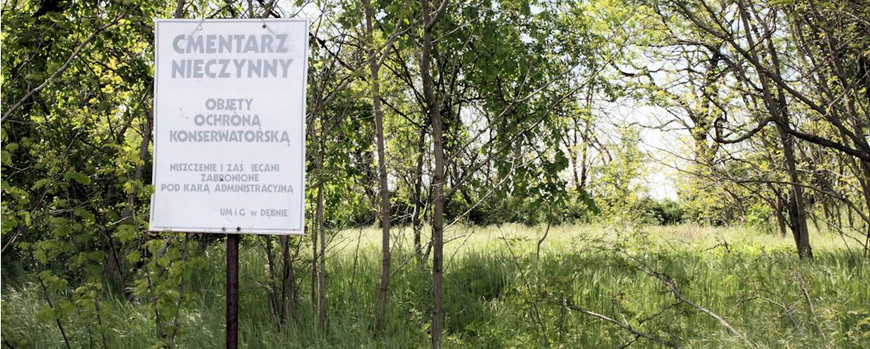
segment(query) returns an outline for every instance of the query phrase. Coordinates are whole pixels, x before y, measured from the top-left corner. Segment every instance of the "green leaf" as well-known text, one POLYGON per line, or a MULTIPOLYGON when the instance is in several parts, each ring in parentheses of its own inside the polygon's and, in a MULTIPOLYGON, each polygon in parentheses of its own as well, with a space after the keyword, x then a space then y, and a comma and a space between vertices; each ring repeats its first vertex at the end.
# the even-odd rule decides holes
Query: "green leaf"
POLYGON ((123 243, 127 243, 135 238, 137 234, 137 230, 135 226, 128 224, 122 224, 117 228, 115 232, 115 236, 123 243))
POLYGON ((63 217, 52 217, 50 220, 51 232, 54 234, 62 237, 70 235, 73 231, 71 226, 69 220, 63 217))
POLYGON ((48 323, 54 319, 54 313, 52 309, 49 305, 45 304, 37 311, 36 315, 35 313, 35 318, 39 321, 43 323, 48 323))
POLYGON ((41 249, 37 249, 33 251, 34 258, 41 263, 47 263, 48 259, 46 253, 41 249))
POLYGON ((50 183, 51 181, 50 179, 46 178, 41 178, 35 182, 31 188, 32 190, 36 190, 41 188, 50 183))
POLYGON ((80 184, 85 185, 89 185, 91 182, 91 178, 86 175, 80 172, 75 171, 73 170, 69 170, 64 174, 64 178, 67 180, 71 179, 80 184))
POLYGON ((79 207, 74 210, 75 215, 82 218, 87 221, 93 221, 95 217, 95 215, 87 210, 87 209, 80 207, 79 207))
POLYGON ((10 166, 12 165, 12 161, 11 152, 10 152, 6 150, 2 150, 1 152, 0 150, 0 163, 5 166, 10 166))
POLYGON ((135 250, 126 255, 126 260, 130 263, 134 263, 138 262, 141 258, 141 254, 139 251, 135 250))

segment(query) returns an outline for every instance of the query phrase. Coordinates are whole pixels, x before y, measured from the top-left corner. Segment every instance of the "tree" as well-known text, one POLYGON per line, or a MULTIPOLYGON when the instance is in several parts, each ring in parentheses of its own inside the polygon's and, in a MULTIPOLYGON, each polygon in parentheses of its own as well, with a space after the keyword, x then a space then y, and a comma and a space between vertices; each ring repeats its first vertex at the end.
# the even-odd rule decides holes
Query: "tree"
MULTIPOLYGON (((376 313, 375 332, 380 332, 383 328, 384 316, 386 309, 391 260, 390 245, 391 210, 385 154, 384 125, 384 117, 381 105, 381 100, 379 71, 388 53, 393 42, 402 33, 411 29, 410 25, 403 27, 399 25, 405 19, 400 15, 396 26, 383 45, 376 44, 373 20, 373 9, 370 0, 364 0, 363 4, 365 16, 365 32, 370 80, 373 113, 375 117, 375 138, 377 146, 378 180, 379 187, 380 205, 379 217, 382 228, 382 266, 380 284, 378 294, 378 307, 376 313)), ((407 10, 409 3, 406 1, 402 9, 407 10)))
POLYGON ((445 195, 444 197, 445 162, 443 124, 439 103, 435 93, 431 70, 432 34, 433 29, 446 8, 448 1, 444 0, 438 8, 431 9, 428 0, 421 0, 422 20, 422 41, 420 45, 421 52, 419 61, 422 84, 433 135, 434 145, 434 158, 435 164, 433 180, 434 206, 432 221, 433 271, 433 304, 431 334, 433 348, 441 348, 441 339, 443 319, 442 313, 443 246, 445 195))
MULTIPOLYGON (((805 85, 786 77, 796 75, 809 76, 830 73, 824 80, 826 84, 831 81, 840 81, 828 66, 835 66, 837 62, 830 61, 820 64, 820 56, 807 56, 806 40, 793 34, 801 32, 789 28, 799 24, 800 15, 786 16, 786 12, 811 14, 811 7, 738 0, 720 4, 712 4, 705 1, 670 1, 650 3, 663 18, 684 19, 688 24, 686 33, 675 32, 674 40, 680 44, 706 50, 711 57, 717 57, 725 68, 717 79, 735 86, 741 98, 736 106, 718 105, 719 113, 712 122, 712 137, 718 144, 733 144, 748 140, 770 125, 776 130, 778 147, 782 151, 785 177, 775 186, 786 186, 788 195, 783 200, 799 255, 811 259, 812 253, 807 226, 806 182, 801 176, 799 155, 803 150, 798 142, 803 142, 851 157, 860 164, 868 159, 867 139, 857 136, 866 130, 864 112, 846 99, 829 98, 825 86, 805 85), (784 40, 791 35, 793 40, 784 40)), ((856 84, 845 84, 844 95, 856 96, 856 84)), ((823 21, 812 19, 808 27, 818 27, 823 21)), ((848 26, 844 26, 837 33, 848 33, 848 26)), ((859 172, 854 174, 858 178, 866 177, 859 172)), ((719 98, 710 98, 715 104, 719 98)), ((837 57, 836 53, 825 57, 837 57)), ((823 79, 812 79, 818 83, 823 79)))

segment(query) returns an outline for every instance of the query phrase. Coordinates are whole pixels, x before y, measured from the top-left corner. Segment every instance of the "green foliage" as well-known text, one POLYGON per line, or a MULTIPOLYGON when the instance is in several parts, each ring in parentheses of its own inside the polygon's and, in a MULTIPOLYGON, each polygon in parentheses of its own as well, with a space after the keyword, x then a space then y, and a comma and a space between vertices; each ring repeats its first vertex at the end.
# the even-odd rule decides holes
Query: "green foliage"
MULTIPOLYGON (((620 346, 637 339, 599 320, 570 311, 561 300, 615 316, 643 331, 688 347, 730 346, 737 343, 711 321, 684 305, 674 306, 664 287, 642 269, 639 260, 671 275, 691 299, 722 313, 761 346, 867 346, 869 322, 865 264, 842 250, 821 251, 816 264, 800 264, 778 247, 742 242, 680 246, 674 251, 636 248, 667 239, 629 230, 631 238, 602 245, 575 234, 551 251, 549 241, 540 240, 544 255, 531 254, 545 230, 576 221, 674 226, 685 221, 706 226, 746 225, 755 236, 772 231, 789 195, 781 136, 773 123, 735 146, 714 143, 712 137, 736 137, 771 111, 756 92, 760 76, 740 79, 739 72, 759 72, 739 53, 679 14, 682 2, 606 0, 555 2, 529 0, 451 2, 433 27, 432 74, 444 124, 447 204, 445 218, 473 228, 512 223, 525 234, 491 239, 483 249, 454 256, 446 270, 447 345, 458 347, 620 346), (692 137, 678 202, 647 199, 643 182, 649 169, 639 127, 619 124, 611 131, 608 106, 626 101, 645 101, 669 110, 692 137), (804 306, 794 276, 800 274, 816 312, 804 306), (722 54, 720 65, 702 66, 722 54)), ((0 138, 0 235, 3 241, 3 338, 13 347, 61 347, 61 326, 74 347, 220 347, 223 254, 219 236, 147 233, 152 161, 150 136, 153 81, 153 18, 170 17, 178 2, 97 1, 4 1, 0 82, 4 107, 0 138)), ((428 266, 402 244, 396 252, 385 335, 371 337, 372 300, 379 258, 373 249, 331 248, 360 238, 337 230, 376 224, 377 192, 370 85, 364 68, 370 43, 386 52, 380 74, 393 219, 400 224, 424 224, 432 218, 432 133, 419 85, 420 3, 376 0, 373 42, 363 42, 360 3, 345 0, 310 3, 193 1, 181 8, 187 18, 233 18, 314 14, 309 57, 306 178, 307 222, 316 216, 316 199, 323 198, 330 321, 328 329, 313 327, 312 301, 304 294, 290 324, 276 326, 264 293, 276 287, 257 239, 243 239, 243 278, 252 282, 243 289, 243 343, 249 346, 421 347, 427 344, 430 287, 428 266)), ((812 137, 866 152, 868 40, 856 2, 816 3, 798 0, 750 3, 764 15, 749 22, 777 24, 768 39, 788 68, 787 84, 825 110, 821 112, 792 92, 783 93, 794 129, 807 134, 796 139, 797 166, 813 216, 850 236, 867 233, 858 213, 867 214, 867 164, 812 137), (826 34, 807 38, 798 31, 818 28, 826 34)), ((296 275, 306 275, 312 263, 310 239, 290 239, 296 275)), ((720 23, 737 23, 732 0, 714 4, 712 11, 687 0, 686 10, 729 19, 720 23)), ((299 276, 299 290, 310 288, 312 280, 299 276)), ((761 63, 773 68, 773 57, 764 56, 761 63)))
POLYGON ((667 225, 674 225, 684 223, 686 213, 682 206, 677 202, 668 199, 660 200, 654 200, 647 198, 641 200, 640 206, 643 212, 644 219, 648 224, 667 225))
POLYGON ((750 207, 747 215, 746 216, 746 224, 762 232, 768 233, 772 233, 773 229, 776 225, 773 209, 768 205, 756 204, 750 207))
POLYGON ((610 148, 610 160, 603 165, 594 168, 593 182, 594 186, 592 190, 597 206, 601 208, 604 218, 611 220, 637 220, 641 217, 640 202, 645 190, 640 181, 646 171, 644 164, 646 156, 639 148, 640 132, 636 127, 620 127, 619 132, 619 138, 610 148))

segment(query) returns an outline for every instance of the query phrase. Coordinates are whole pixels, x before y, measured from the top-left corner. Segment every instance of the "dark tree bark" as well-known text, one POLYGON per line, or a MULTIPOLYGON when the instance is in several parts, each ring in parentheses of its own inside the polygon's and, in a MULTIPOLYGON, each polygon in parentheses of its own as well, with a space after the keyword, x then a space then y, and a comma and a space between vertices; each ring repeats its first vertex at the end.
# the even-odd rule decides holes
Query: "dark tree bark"
POLYGON ((423 175, 424 155, 426 142, 426 128, 424 127, 420 132, 417 147, 417 158, 412 180, 414 181, 413 192, 414 210, 412 215, 413 235, 415 253, 422 258, 422 248, 421 239, 424 210, 423 194, 422 190, 423 184, 423 175))
POLYGON ((373 10, 369 0, 363 0, 365 16, 366 35, 368 50, 368 62, 370 73, 370 82, 373 111, 375 122, 375 138, 377 151, 379 196, 380 202, 379 215, 382 231, 382 256, 380 284, 379 284, 375 326, 375 333, 382 331, 384 324, 384 319, 386 310, 391 261, 390 240, 391 218, 390 202, 385 155, 384 128, 383 112, 381 106, 381 100, 379 80, 380 63, 378 59, 380 52, 375 52, 373 20, 373 10))
POLYGON ((429 117, 432 128, 432 132, 434 147, 434 159, 435 165, 433 177, 433 189, 434 199, 432 223, 433 271, 433 302, 431 335, 433 348, 437 349, 441 348, 441 336, 443 320, 442 307, 443 249, 444 214, 445 204, 444 186, 445 174, 445 162, 443 128, 443 122, 439 104, 434 89, 434 82, 431 74, 432 38, 432 30, 446 6, 448 1, 444 0, 438 9, 432 11, 428 0, 421 0, 423 24, 420 63, 421 78, 429 117))

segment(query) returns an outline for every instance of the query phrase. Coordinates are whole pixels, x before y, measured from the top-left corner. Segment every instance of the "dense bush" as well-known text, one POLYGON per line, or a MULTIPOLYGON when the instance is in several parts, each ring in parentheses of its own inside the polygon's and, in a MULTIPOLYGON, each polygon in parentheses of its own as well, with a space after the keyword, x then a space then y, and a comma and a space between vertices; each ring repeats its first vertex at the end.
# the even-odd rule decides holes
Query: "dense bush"
POLYGON ((669 199, 658 200, 648 199, 643 199, 640 205, 643 212, 644 219, 647 223, 661 225, 674 225, 683 223, 685 219, 685 211, 681 205, 677 202, 669 199))

